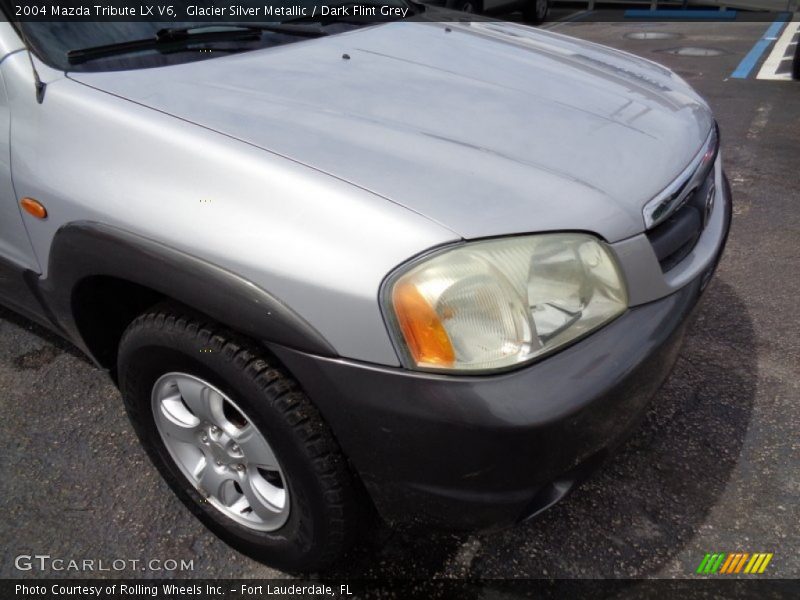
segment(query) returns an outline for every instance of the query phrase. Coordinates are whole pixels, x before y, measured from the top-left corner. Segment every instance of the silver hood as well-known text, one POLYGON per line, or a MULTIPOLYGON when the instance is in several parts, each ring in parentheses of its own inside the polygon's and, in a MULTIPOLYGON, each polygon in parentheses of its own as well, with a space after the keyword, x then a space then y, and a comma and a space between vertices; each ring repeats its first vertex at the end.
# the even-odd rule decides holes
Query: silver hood
POLYGON ((258 51, 170 67, 111 73, 70 73, 73 79, 298 161, 370 191, 425 216, 467 238, 548 230, 588 230, 615 241, 643 231, 642 206, 675 178, 698 152, 713 123, 708 106, 678 76, 650 62, 594 44, 518 25, 484 22, 457 24, 396 22, 258 51))

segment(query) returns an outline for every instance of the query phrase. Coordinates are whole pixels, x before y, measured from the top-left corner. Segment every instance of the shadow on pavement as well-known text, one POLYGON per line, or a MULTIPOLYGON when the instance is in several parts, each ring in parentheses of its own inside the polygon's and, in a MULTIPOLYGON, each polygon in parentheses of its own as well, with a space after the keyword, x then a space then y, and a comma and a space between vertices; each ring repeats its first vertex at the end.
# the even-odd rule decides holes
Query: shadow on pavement
POLYGON ((0 321, 6 321, 39 337, 47 345, 33 353, 23 354, 16 357, 14 361, 15 366, 22 369, 37 368, 37 362, 45 358, 53 359, 61 352, 65 352, 77 358, 90 365, 95 366, 90 359, 72 344, 44 327, 0 305, 0 321))

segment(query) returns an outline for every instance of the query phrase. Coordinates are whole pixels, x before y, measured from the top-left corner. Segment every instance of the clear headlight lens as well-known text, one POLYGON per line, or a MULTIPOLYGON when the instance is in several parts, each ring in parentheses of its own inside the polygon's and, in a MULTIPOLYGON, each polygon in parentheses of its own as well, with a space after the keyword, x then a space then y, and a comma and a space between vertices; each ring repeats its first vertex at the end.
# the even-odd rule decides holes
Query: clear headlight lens
POLYGON ((468 243, 435 255, 393 275, 385 287, 385 302, 390 321, 409 367, 438 370, 490 370, 504 368, 533 359, 587 334, 620 315, 627 307, 627 292, 619 269, 607 246, 597 238, 584 234, 543 234, 468 243))

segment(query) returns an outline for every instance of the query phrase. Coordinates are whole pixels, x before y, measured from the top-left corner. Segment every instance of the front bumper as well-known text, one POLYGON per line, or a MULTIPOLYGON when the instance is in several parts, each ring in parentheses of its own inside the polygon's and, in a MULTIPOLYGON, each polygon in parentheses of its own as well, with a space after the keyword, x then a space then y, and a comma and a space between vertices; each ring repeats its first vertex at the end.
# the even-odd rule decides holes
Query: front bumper
POLYGON ((476 529, 506 525, 532 516, 565 496, 604 456, 630 432, 646 411, 648 402, 671 370, 689 317, 720 257, 730 224, 730 191, 725 189, 725 226, 711 265, 676 292, 661 299, 632 308, 614 322, 576 344, 524 369, 492 376, 453 376, 414 372, 339 359, 322 358, 276 346, 271 349, 300 382, 330 424, 337 439, 359 473, 379 512, 389 522, 421 522, 456 528, 476 529))

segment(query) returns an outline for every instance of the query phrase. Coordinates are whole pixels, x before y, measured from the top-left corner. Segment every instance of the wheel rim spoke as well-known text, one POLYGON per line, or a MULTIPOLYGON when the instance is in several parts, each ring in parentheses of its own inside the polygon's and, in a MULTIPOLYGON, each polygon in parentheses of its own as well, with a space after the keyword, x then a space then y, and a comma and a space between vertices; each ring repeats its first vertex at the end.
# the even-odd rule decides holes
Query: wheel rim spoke
MULTIPOLYGON (((276 520, 279 516, 281 508, 280 506, 274 506, 270 499, 266 498, 264 492, 264 486, 255 486, 256 483, 260 477, 256 472, 243 477, 241 485, 243 493, 251 509, 262 521, 269 522, 276 520)), ((266 484, 268 491, 270 486, 275 490, 275 494, 270 494, 271 498, 277 502, 277 498, 280 494, 278 489, 266 484)))
POLYGON ((223 407, 224 399, 222 395, 210 387, 199 381, 182 378, 177 381, 177 385, 183 400, 195 416, 202 420, 208 421, 214 423, 222 421, 227 422, 224 416, 223 407))
POLYGON ((279 470, 278 463, 273 451, 267 442, 259 433, 252 424, 248 424, 245 428, 241 429, 234 438, 244 456, 249 464, 275 471, 279 470))
POLYGON ((238 498, 234 502, 229 505, 231 510, 240 514, 244 514, 250 507, 249 501, 247 499, 244 495, 240 494, 238 498))
POLYGON ((162 400, 157 413, 159 427, 163 433, 180 442, 193 444, 197 442, 197 437, 199 430, 199 420, 187 410, 183 406, 179 395, 175 394, 162 400))
POLYGON ((221 502, 222 491, 222 487, 225 482, 232 478, 232 476, 216 466, 213 462, 207 460, 205 465, 200 474, 198 481, 199 487, 208 495, 213 497, 221 502))

